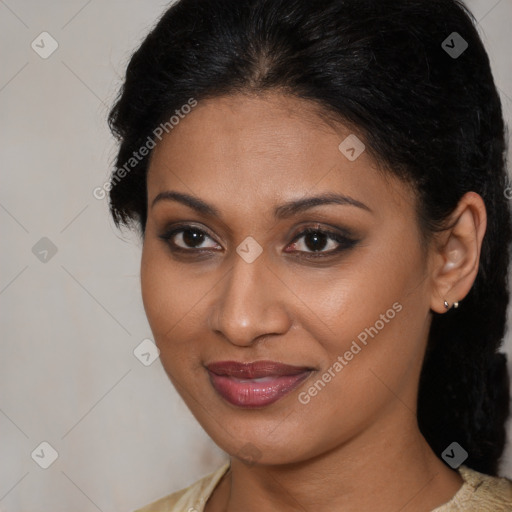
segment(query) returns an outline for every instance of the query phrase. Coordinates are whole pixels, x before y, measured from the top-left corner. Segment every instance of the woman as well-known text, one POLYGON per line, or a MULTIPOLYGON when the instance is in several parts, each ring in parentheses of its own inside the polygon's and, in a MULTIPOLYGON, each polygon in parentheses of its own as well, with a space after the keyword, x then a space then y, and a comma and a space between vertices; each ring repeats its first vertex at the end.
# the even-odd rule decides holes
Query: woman
POLYGON ((457 0, 180 0, 168 10, 131 59, 122 92, 110 115, 110 126, 121 142, 110 189, 111 210, 116 223, 139 226, 143 241, 141 278, 144 307, 167 374, 198 421, 230 458, 229 463, 189 487, 140 510, 231 512, 319 510, 400 512, 512 511, 512 481, 495 476, 505 443, 509 393, 506 358, 497 352, 504 336, 511 223, 506 190, 504 122, 488 59, 468 11, 457 0))

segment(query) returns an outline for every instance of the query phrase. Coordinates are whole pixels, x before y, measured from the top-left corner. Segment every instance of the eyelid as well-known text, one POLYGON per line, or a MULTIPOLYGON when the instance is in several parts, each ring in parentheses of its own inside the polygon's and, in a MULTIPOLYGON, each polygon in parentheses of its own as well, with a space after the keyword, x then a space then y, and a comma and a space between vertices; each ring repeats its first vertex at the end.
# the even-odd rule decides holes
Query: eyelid
POLYGON ((296 240, 299 237, 310 232, 318 232, 335 237, 347 239, 355 239, 356 235, 350 230, 346 228, 340 227, 331 226, 328 224, 324 224, 316 222, 311 224, 303 225, 296 229, 295 235, 292 235, 292 242, 296 240))

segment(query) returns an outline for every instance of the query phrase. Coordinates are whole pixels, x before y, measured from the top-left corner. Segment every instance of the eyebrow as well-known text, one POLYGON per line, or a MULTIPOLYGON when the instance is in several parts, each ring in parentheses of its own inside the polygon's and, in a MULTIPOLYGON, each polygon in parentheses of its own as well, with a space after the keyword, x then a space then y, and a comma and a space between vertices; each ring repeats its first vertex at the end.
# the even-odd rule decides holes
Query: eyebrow
MULTIPOLYGON (((274 217, 278 219, 285 219, 311 208, 321 205, 333 204, 353 206, 371 212, 373 212, 367 205, 351 197, 341 194, 327 193, 319 195, 312 196, 290 201, 278 206, 274 209, 274 217)), ((158 194, 152 202, 151 209, 159 202, 164 201, 174 201, 185 205, 204 215, 217 217, 221 217, 219 210, 213 206, 198 198, 189 194, 172 191, 165 191, 158 194)))

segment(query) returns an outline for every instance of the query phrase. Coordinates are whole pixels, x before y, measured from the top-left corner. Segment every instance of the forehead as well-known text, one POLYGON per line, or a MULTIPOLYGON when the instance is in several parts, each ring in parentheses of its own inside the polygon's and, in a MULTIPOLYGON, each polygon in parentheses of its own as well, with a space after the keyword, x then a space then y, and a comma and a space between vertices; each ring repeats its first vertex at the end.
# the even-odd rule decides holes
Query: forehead
POLYGON ((157 145, 153 152, 148 174, 148 202, 160 192, 171 189, 193 194, 226 205, 233 204, 239 209, 259 207, 260 211, 271 204, 308 195, 329 192, 338 192, 355 197, 363 195, 366 203, 389 205, 401 200, 412 201, 411 193, 402 182, 380 171, 379 164, 364 149, 355 160, 347 158, 346 146, 355 145, 358 153, 363 146, 357 146, 359 138, 343 123, 327 123, 315 104, 293 97, 274 93, 258 96, 237 95, 203 100, 173 128, 157 145), (350 144, 338 148, 347 138, 350 144))

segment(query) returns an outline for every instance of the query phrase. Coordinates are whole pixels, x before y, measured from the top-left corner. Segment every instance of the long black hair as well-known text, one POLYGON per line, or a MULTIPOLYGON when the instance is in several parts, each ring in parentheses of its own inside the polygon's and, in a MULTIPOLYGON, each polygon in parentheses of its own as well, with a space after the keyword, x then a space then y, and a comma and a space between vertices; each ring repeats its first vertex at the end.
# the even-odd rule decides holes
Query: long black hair
POLYGON ((275 90, 317 103, 327 113, 357 128, 371 154, 391 173, 414 185, 418 198, 418 221, 425 240, 442 228, 464 194, 473 190, 484 198, 488 219, 476 281, 458 308, 442 314, 434 313, 420 380, 417 420, 421 431, 438 457, 455 440, 468 452, 467 467, 495 476, 506 441, 505 425, 509 412, 509 381, 505 355, 498 353, 504 335, 509 295, 507 277, 511 231, 511 218, 507 196, 505 127, 499 98, 485 50, 477 32, 473 16, 459 0, 180 0, 165 12, 129 62, 123 87, 109 117, 110 128, 121 144, 110 184, 110 209, 116 224, 136 225, 144 232, 147 213, 146 178, 149 155, 133 157, 134 153, 154 140, 158 130, 178 110, 191 101, 238 93, 256 93, 275 90))

